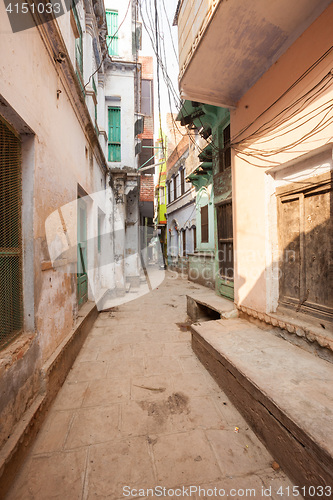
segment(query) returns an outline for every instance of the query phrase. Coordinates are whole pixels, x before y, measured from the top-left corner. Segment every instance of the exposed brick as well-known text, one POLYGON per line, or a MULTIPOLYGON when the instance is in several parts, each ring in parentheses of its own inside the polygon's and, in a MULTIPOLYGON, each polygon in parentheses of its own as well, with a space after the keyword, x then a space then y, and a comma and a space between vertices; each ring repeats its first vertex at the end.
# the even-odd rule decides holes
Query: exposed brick
POLYGON ((139 63, 141 63, 142 71, 142 78, 145 79, 149 79, 153 80, 153 58, 150 56, 140 56, 139 59, 139 63))
POLYGON ((176 147, 172 152, 168 158, 167 163, 167 171, 169 171, 189 147, 189 138, 186 134, 180 141, 176 147))
POLYGON ((146 175, 142 174, 140 178, 140 201, 154 201, 154 177, 151 175, 146 175))

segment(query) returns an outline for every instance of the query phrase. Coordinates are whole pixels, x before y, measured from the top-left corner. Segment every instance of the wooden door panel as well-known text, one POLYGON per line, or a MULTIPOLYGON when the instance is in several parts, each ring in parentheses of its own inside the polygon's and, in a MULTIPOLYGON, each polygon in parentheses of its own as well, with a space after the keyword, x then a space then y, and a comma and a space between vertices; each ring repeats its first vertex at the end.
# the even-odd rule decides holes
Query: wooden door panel
POLYGON ((332 191, 327 190, 326 192, 306 196, 304 200, 305 221, 304 225, 305 229, 305 243, 304 247, 305 251, 305 286, 307 293, 307 301, 320 306, 332 307, 333 298, 331 269, 332 263, 328 262, 332 259, 332 238, 333 232, 332 217, 329 215, 333 213, 332 191))
POLYGON ((280 294, 280 298, 285 299, 293 299, 298 301, 300 298, 300 227, 299 204, 299 198, 285 201, 281 204, 280 211, 280 294))

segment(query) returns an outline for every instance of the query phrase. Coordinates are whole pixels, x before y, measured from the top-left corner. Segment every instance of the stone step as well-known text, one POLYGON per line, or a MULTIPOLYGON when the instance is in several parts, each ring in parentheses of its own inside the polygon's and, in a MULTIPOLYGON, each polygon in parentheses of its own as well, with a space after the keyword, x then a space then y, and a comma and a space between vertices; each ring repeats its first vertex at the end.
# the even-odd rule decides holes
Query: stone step
POLYGON ((239 315, 233 301, 227 299, 216 295, 215 291, 208 289, 204 287, 200 287, 192 293, 187 294, 187 313, 193 321, 224 318, 228 318, 239 315))
POLYGON ((333 365, 263 330, 243 319, 224 319, 195 324, 191 325, 192 335, 192 347, 200 360, 243 415, 250 425, 294 483, 305 488, 302 494, 305 498, 318 498, 310 487, 333 486, 333 365))

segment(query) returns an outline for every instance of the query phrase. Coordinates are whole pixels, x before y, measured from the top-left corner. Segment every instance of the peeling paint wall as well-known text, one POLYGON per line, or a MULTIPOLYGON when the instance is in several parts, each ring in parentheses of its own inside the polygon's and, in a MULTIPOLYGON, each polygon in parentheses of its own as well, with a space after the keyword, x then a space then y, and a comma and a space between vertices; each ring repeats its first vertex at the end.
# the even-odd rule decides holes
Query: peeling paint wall
MULTIPOLYGON (((20 419, 37 394, 45 390, 42 367, 74 327, 78 313, 76 274, 76 262, 65 261, 57 266, 52 264, 48 247, 45 224, 48 217, 60 207, 73 202, 77 199, 79 185, 89 194, 106 189, 106 173, 101 151, 96 149, 95 131, 86 127, 84 120, 88 120, 88 115, 82 116, 73 101, 73 93, 78 92, 75 83, 69 83, 61 69, 59 62, 55 61, 45 40, 41 39, 41 32, 36 28, 12 34, 4 4, 0 4, 0 97, 3 104, 0 108, 0 114, 8 115, 10 123, 17 132, 22 133, 22 171, 23 193, 22 207, 24 331, 17 339, 0 352, 0 443, 8 439, 15 423, 20 419), (26 129, 19 129, 22 123, 26 129)), ((72 60, 74 36, 70 30, 69 11, 58 20, 72 60)), ((96 234, 95 214, 92 215, 90 236, 94 238, 96 234)), ((96 241, 95 255, 91 255, 94 268, 99 266, 96 241)), ((99 281, 102 271, 92 272, 92 280, 99 281)), ((107 199, 113 196, 110 190, 103 194, 107 199)), ((112 219, 107 223, 112 227, 112 219)))

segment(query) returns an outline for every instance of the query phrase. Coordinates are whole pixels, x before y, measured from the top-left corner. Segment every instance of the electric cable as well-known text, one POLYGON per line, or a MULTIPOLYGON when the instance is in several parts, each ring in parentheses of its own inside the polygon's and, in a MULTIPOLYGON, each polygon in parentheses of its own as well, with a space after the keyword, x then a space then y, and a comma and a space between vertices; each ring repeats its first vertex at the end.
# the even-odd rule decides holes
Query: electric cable
POLYGON ((299 83, 319 64, 332 52, 333 46, 332 46, 309 67, 293 84, 289 87, 269 106, 262 112, 249 124, 244 127, 236 136, 232 138, 232 143, 254 124, 258 119, 262 116, 278 102, 287 94, 299 83))

